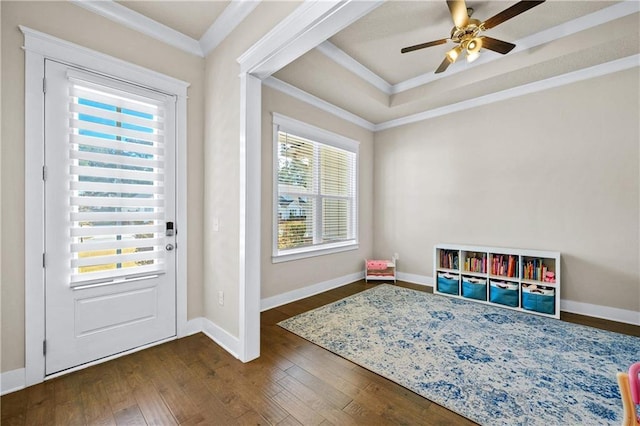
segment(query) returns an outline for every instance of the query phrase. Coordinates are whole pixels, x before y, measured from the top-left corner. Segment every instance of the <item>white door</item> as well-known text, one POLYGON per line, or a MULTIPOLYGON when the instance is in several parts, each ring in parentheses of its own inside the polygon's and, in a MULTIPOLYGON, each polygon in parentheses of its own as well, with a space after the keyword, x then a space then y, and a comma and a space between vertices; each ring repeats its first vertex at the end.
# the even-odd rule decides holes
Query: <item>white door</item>
POLYGON ((175 99, 171 96, 47 60, 45 64, 46 83, 45 102, 45 285, 46 326, 45 361, 47 375, 176 335, 175 237, 169 232, 175 217, 175 99))

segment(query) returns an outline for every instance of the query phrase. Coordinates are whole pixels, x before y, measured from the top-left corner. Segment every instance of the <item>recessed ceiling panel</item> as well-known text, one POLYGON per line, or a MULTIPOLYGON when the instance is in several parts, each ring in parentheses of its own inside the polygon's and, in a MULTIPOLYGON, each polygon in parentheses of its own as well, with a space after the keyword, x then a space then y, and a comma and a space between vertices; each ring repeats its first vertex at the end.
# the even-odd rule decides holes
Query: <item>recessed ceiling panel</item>
POLYGON ((530 49, 514 52, 504 56, 496 54, 497 60, 489 61, 479 61, 473 64, 457 63, 451 68, 457 68, 458 72, 442 73, 439 77, 419 86, 390 95, 386 95, 329 59, 317 50, 312 50, 278 72, 274 76, 300 89, 376 124, 422 112, 426 110, 456 103, 556 76, 638 54, 640 49, 639 13, 632 14, 576 32, 567 31, 567 35, 530 49))
MULTIPOLYGON (((408 1, 389 1, 332 37, 330 41, 366 67, 393 85, 426 73, 432 73, 442 61, 446 52, 456 45, 452 42, 404 54, 400 54, 400 49, 404 47, 449 37, 453 24, 446 2, 441 0, 424 2, 408 1)), ((550 0, 489 30, 485 34, 506 41, 515 42, 527 36, 612 5, 618 2, 596 1, 571 1, 550 0)), ((514 1, 468 1, 467 6, 474 9, 472 17, 483 21, 518 2, 514 1)))

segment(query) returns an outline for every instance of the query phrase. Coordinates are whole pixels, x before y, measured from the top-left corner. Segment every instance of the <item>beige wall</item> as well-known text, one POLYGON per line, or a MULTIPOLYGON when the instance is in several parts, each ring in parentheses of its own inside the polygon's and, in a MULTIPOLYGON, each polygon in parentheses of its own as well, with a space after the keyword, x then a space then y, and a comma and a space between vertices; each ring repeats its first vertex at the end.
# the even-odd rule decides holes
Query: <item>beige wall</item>
POLYGON ((236 59, 274 26, 298 6, 299 2, 262 2, 206 59, 205 92, 205 141, 204 160, 205 164, 204 183, 205 187, 204 202, 204 313, 207 318, 235 337, 239 334, 239 231, 239 164, 241 154, 239 149, 240 129, 240 70, 236 59), (218 304, 218 291, 224 291, 224 306, 218 304), (219 226, 218 231, 214 230, 213 223, 217 218, 219 226))
POLYGON ((562 253, 562 299, 640 312, 639 159, 639 70, 629 70, 381 132, 375 136, 374 252, 400 252, 399 270, 432 277, 433 244, 444 242, 538 249, 556 250, 562 253))
POLYGON ((68 2, 18 2, 0 1, 2 24, 2 118, 1 190, 2 198, 2 237, 1 241, 2 319, 2 372, 24 367, 24 114, 24 68, 23 37, 17 26, 22 25, 168 75, 190 83, 188 105, 188 220, 189 224, 188 295, 188 318, 199 317, 203 312, 202 242, 203 146, 204 60, 176 49, 98 16, 68 2))
POLYGON ((372 256, 372 240, 373 211, 372 207, 373 177, 373 133, 267 87, 263 86, 262 111, 262 217, 261 225, 262 231, 261 254, 261 297, 266 298, 364 270, 364 258, 372 256), (271 260, 273 227, 273 173, 273 139, 272 112, 281 114, 347 137, 359 141, 359 184, 358 188, 359 208, 358 214, 359 226, 359 249, 356 250, 273 264, 271 260))

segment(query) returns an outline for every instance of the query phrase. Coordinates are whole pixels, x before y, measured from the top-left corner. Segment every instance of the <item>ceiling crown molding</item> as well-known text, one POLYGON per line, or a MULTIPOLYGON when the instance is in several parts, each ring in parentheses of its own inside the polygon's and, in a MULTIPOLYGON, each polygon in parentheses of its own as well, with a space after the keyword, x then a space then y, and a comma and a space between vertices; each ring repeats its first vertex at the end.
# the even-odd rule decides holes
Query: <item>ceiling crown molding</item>
POLYGON ((98 1, 84 0, 70 0, 75 4, 90 11, 156 39, 191 54, 201 57, 205 56, 204 55, 199 42, 171 28, 111 0, 102 0, 98 1))
POLYGON ((361 117, 304 91, 298 88, 280 80, 272 76, 269 76, 261 82, 266 86, 276 90, 331 114, 371 131, 375 131, 375 125, 361 117))
POLYGON ((232 0, 226 8, 209 28, 201 38, 199 42, 202 52, 205 56, 215 49, 260 3, 260 0, 232 0))
POLYGON ((465 110, 541 91, 558 87, 589 79, 594 78, 640 66, 640 54, 627 57, 541 80, 482 96, 432 109, 376 124, 372 123, 361 117, 271 76, 263 80, 264 85, 359 126, 370 131, 377 132, 418 122, 465 110))
POLYGON ((465 110, 513 98, 562 86, 585 80, 594 78, 629 69, 638 67, 640 63, 640 55, 634 55, 563 74, 486 95, 447 105, 411 115, 381 123, 375 125, 375 132, 414 123, 465 110))
POLYGON ((337 63, 388 95, 391 95, 393 86, 385 80, 366 67, 349 55, 329 41, 328 40, 318 45, 316 49, 337 63))
POLYGON ((260 3, 261 0, 231 0, 229 4, 215 21, 207 30, 199 41, 111 0, 70 0, 71 2, 92 12, 172 46, 199 57, 204 57, 213 51, 260 3))

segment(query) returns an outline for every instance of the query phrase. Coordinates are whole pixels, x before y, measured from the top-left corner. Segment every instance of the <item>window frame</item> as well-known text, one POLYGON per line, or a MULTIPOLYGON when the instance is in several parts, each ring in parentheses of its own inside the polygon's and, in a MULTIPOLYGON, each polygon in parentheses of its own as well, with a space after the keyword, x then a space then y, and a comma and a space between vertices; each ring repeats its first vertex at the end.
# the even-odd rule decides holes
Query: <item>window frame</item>
MULTIPOLYGON (((359 142, 349 138, 274 112, 273 115, 272 154, 272 263, 276 263, 359 249, 359 142), (296 248, 281 250, 278 247, 279 222, 278 217, 278 199, 279 195, 278 186, 278 134, 279 130, 311 141, 315 143, 345 150, 355 154, 353 198, 352 218, 353 238, 345 241, 317 244, 296 248)), ((314 234, 321 232, 322 215, 318 214, 314 221, 314 234)), ((336 199, 341 197, 325 196, 319 193, 308 195, 316 200, 321 200, 325 198, 336 199)), ((314 181, 317 176, 314 167, 314 181)))

